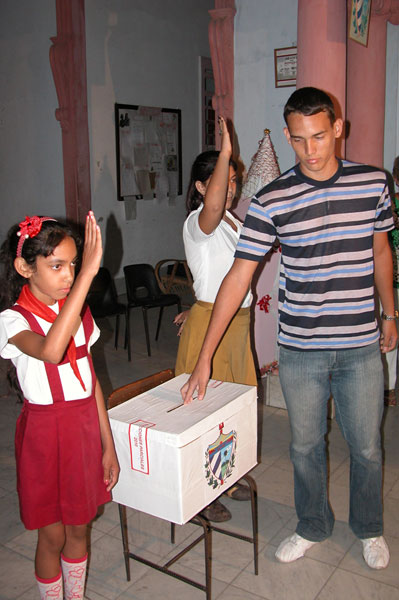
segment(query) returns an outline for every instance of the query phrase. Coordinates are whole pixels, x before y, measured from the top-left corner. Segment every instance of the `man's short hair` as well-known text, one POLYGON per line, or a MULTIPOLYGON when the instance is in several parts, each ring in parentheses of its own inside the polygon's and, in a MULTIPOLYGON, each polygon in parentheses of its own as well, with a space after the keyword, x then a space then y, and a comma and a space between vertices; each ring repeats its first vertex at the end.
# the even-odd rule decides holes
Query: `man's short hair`
POLYGON ((284 108, 284 119, 287 124, 287 117, 293 113, 299 113, 305 116, 311 116, 323 111, 326 112, 329 119, 332 125, 336 121, 335 110, 331 98, 322 90, 312 87, 302 87, 304 88, 297 89, 289 98, 284 108))

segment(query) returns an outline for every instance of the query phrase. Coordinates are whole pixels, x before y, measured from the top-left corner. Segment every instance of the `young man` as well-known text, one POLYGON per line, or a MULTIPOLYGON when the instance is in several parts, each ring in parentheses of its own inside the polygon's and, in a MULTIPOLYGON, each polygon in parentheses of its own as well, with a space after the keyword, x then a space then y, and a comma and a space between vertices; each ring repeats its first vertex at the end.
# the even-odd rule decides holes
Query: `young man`
POLYGON ((393 227, 390 198, 385 173, 376 168, 340 160, 335 155, 335 143, 342 133, 342 120, 336 119, 332 102, 327 94, 315 88, 302 88, 294 92, 285 106, 286 138, 298 157, 299 163, 256 194, 248 210, 233 266, 225 278, 216 300, 210 325, 195 370, 181 391, 185 402, 190 402, 194 391, 198 389, 198 400, 203 398, 210 373, 212 354, 247 290, 256 267, 278 236, 282 250, 279 298, 280 379, 289 415, 292 437, 290 449, 294 472, 295 501, 298 520, 296 532, 281 543, 276 552, 277 560, 291 562, 303 556, 310 547, 332 535, 334 519, 327 495, 327 473, 325 443, 328 399, 333 394, 337 421, 349 446, 351 458, 349 525, 362 542, 365 561, 372 568, 385 568, 389 562, 389 550, 383 537, 381 480, 382 476, 380 429, 383 407, 383 376, 380 352, 388 352, 396 346, 397 338, 392 283, 392 257, 386 233, 393 227), (383 308, 381 334, 375 318, 374 285, 377 289, 383 308))

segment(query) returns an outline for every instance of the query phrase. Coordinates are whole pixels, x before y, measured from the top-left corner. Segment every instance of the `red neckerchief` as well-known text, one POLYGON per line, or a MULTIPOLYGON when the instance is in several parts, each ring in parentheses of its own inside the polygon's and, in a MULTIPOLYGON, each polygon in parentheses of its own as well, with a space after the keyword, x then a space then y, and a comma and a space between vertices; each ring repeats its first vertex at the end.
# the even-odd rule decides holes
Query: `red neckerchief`
MULTIPOLYGON (((24 285, 17 301, 17 304, 48 322, 53 323, 56 319, 58 315, 51 309, 33 295, 28 285, 24 285)), ((67 357, 71 365, 72 370, 86 392, 86 389, 78 368, 76 357, 76 344, 72 335, 67 347, 66 352, 67 357)), ((59 300, 59 310, 61 310, 66 300, 66 298, 59 300)))

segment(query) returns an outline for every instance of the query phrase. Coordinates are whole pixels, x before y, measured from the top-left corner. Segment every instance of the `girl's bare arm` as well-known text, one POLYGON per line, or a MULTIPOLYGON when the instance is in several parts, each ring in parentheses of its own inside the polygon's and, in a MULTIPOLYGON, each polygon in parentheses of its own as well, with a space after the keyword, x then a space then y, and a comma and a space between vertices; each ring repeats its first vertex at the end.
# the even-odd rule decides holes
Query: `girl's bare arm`
POLYGON ((97 379, 96 385, 95 394, 99 419, 101 438, 103 450, 103 457, 102 461, 104 472, 104 482, 107 487, 107 491, 109 491, 117 484, 120 469, 115 450, 112 434, 106 409, 102 389, 97 379))

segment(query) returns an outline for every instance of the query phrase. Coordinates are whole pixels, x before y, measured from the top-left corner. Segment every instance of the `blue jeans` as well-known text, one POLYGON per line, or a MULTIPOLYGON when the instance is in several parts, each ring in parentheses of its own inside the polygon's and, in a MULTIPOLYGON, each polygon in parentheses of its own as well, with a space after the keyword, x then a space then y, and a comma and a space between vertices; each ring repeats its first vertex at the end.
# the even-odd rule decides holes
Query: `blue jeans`
POLYGON ((297 533, 308 540, 321 541, 331 535, 334 523, 334 516, 328 500, 326 450, 327 416, 328 401, 331 393, 334 399, 337 422, 350 450, 350 506, 349 523, 354 533, 360 538, 376 537, 382 535, 382 459, 380 437, 380 429, 383 410, 383 370, 378 342, 368 346, 354 349, 310 351, 296 351, 280 347, 279 375, 289 415, 292 438, 290 448, 290 454, 294 469, 295 504, 298 518, 297 533))

